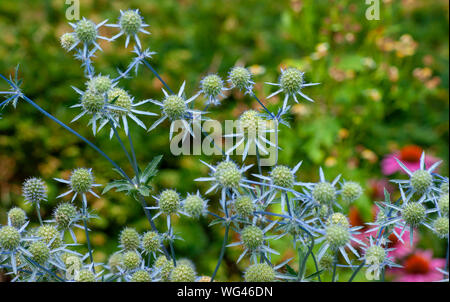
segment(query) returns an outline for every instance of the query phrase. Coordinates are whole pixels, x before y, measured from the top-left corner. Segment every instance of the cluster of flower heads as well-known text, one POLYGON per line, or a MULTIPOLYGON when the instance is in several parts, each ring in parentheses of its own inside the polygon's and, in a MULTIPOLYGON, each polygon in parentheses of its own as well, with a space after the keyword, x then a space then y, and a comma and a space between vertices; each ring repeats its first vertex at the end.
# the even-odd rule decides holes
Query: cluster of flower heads
MULTIPOLYGON (((345 209, 361 197, 363 190, 358 182, 341 180, 341 174, 329 181, 320 167, 318 182, 300 181, 299 173, 302 162, 292 166, 276 164, 266 174, 260 168, 258 174, 248 172, 254 165, 239 164, 230 159, 231 152, 244 144, 243 163, 252 147, 264 154, 268 153, 265 146, 279 147, 265 139, 265 133, 278 131, 278 123, 286 124, 282 116, 290 110, 288 102, 291 98, 298 103, 300 97, 312 102, 302 89, 319 83, 305 83, 303 72, 293 67, 282 69, 278 83, 267 83, 280 88, 267 98, 284 93, 283 105, 277 114, 270 113, 253 92, 253 76, 248 69, 239 66, 231 68, 226 82, 217 74, 206 75, 200 82, 199 91, 191 97, 186 97, 184 82, 176 93, 154 72, 164 85, 162 100, 148 99, 136 102, 129 92, 119 87, 119 81, 143 64, 154 71, 147 61, 155 52, 143 50, 138 33, 149 34, 138 10, 122 10, 117 24, 95 23, 84 18, 72 25, 74 31, 61 36, 61 46, 68 51, 75 51, 76 58, 82 61, 87 80, 85 89, 72 88, 80 95, 79 103, 71 107, 82 109, 73 122, 86 115, 95 134, 109 123, 111 136, 117 135, 117 128, 124 128, 125 135, 129 135, 128 118, 149 132, 168 119, 172 138, 175 121, 181 121, 188 134, 194 136, 191 126, 195 115, 205 113, 208 106, 218 106, 226 96, 226 91, 236 89, 254 97, 262 106, 266 113, 247 109, 239 118, 238 134, 228 135, 238 139, 237 143, 224 153, 224 158, 213 165, 202 161, 210 170, 210 175, 195 180, 212 183, 205 195, 218 192, 219 214, 208 211, 208 201, 199 192, 182 197, 175 189, 166 189, 154 196, 156 206, 143 206, 152 228, 141 235, 135 228, 125 227, 120 234, 117 252, 111 255, 106 263, 94 263, 89 240, 87 222, 96 216, 87 210, 87 193, 99 198, 94 189, 100 185, 95 183, 92 169, 79 168, 72 171, 68 179, 55 178, 70 189, 57 198, 72 197, 56 206, 51 219, 43 221, 40 216, 40 204, 47 201, 47 187, 41 178, 30 178, 23 184, 23 196, 26 202, 35 205, 40 226, 30 229, 27 215, 20 207, 9 210, 7 225, 0 227, 0 266, 9 269, 15 281, 130 281, 135 282, 168 281, 179 282, 214 281, 218 266, 211 277, 198 275, 192 260, 176 258, 172 242, 182 237, 173 232, 173 215, 183 214, 195 220, 208 215, 213 217, 212 225, 222 225, 226 229, 223 248, 240 248, 241 252, 235 263, 248 263, 242 277, 248 282, 268 282, 280 280, 315 281, 325 271, 332 271, 334 281, 337 266, 359 270, 365 265, 378 275, 388 267, 399 267, 390 256, 389 237, 394 234, 401 242, 404 233, 423 226, 433 231, 439 237, 448 239, 448 179, 433 172, 440 163, 425 168, 425 154, 421 160, 420 169, 412 172, 402 162, 398 162, 410 178, 392 181, 398 185, 400 196, 397 201, 391 201, 387 192, 385 201, 377 203, 379 209, 376 221, 368 224, 369 230, 365 233, 362 226, 351 225, 345 209), (101 50, 98 39, 112 41, 124 35, 126 48, 132 38, 135 42, 134 51, 136 58, 115 78, 95 72, 91 62, 97 50, 101 50), (293 258, 275 264, 271 256, 280 254, 273 246, 274 242, 284 237, 292 241, 293 247, 302 251, 297 272, 288 265, 293 258), (73 228, 85 229, 89 252, 83 255, 75 251, 78 244, 73 228), (103 25, 121 29, 112 39, 101 36, 98 31, 103 25), (313 257, 317 272, 306 277, 305 264, 309 256, 313 257), (161 216, 166 218, 167 231, 159 232, 152 221, 161 216), (135 115, 160 116, 149 128, 135 115), (193 109, 195 100, 202 95, 205 99, 206 108, 201 111, 193 109), (150 103, 159 106, 159 114, 135 108, 150 103), (238 234, 239 241, 227 243, 229 230, 238 234), (67 243, 65 233, 71 234, 72 243, 67 243), (74 203, 77 197, 81 198, 81 208, 74 203), (275 128, 268 126, 268 121, 275 121, 275 128), (315 258, 313 247, 319 245, 315 258)), ((139 192, 141 198, 149 196, 149 192, 142 191, 137 174, 127 185, 118 180, 114 185, 118 191, 139 192)))

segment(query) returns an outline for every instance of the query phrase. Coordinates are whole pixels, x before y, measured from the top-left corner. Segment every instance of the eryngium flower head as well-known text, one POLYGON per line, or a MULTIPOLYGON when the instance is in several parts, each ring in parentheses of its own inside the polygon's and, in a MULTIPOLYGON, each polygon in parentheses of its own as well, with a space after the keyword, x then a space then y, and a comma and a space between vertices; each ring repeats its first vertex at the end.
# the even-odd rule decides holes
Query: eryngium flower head
POLYGON ((159 205, 161 212, 168 215, 173 214, 174 214, 179 210, 181 203, 179 194, 174 190, 170 189, 166 189, 160 194, 159 199, 159 205))
POLYGON ((422 193, 426 191, 432 184, 433 183, 431 173, 425 170, 416 170, 412 175, 410 180, 411 184, 411 185, 417 192, 422 193))
POLYGON ((81 20, 77 22, 75 29, 75 33, 78 39, 79 40, 84 43, 88 44, 94 42, 96 39, 98 31, 97 28, 96 24, 90 20, 84 19, 81 20))
POLYGON ((78 215, 78 211, 76 207, 72 204, 70 203, 62 203, 58 205, 53 214, 56 223, 59 228, 63 229, 67 229, 77 216, 78 215))
POLYGON ((313 196, 315 200, 319 203, 324 204, 329 204, 335 199, 336 191, 334 187, 328 182, 320 182, 315 185, 313 191, 313 196))
POLYGON ((443 182, 440 187, 440 189, 443 194, 447 193, 448 195, 449 191, 449 183, 447 182, 443 182))
POLYGON ((280 86, 285 93, 288 94, 294 94, 301 89, 304 82, 303 76, 303 72, 302 72, 296 68, 291 67, 285 70, 280 77, 280 86))
POLYGON ((30 178, 25 181, 22 187, 22 191, 23 197, 24 197, 26 202, 32 203, 36 203, 36 204, 46 200, 47 198, 47 189, 45 183, 42 179, 34 177, 30 178))
POLYGON ((138 270, 133 274, 131 278, 131 282, 151 282, 151 277, 149 273, 147 271, 143 270, 138 270))
POLYGON ((76 35, 73 33, 66 33, 61 36, 60 41, 61 47, 67 51, 76 43, 77 39, 76 35))
POLYGON ((425 220, 426 216, 426 210, 424 206, 420 203, 413 202, 409 202, 403 206, 402 211, 401 213, 402 217, 407 224, 413 227, 417 227, 419 225, 425 220))
POLYGON ((441 195, 441 196, 438 203, 439 208, 442 214, 448 216, 449 214, 449 194, 448 193, 441 195))
POLYGON ((195 271, 191 265, 183 263, 181 263, 174 267, 170 275, 170 281, 173 282, 194 282, 196 278, 196 274, 195 271))
POLYGON ((25 224, 27 217, 25 211, 20 208, 16 207, 12 208, 8 211, 8 219, 11 225, 16 228, 19 228, 25 224))
POLYGON ((158 270, 159 270, 162 282, 163 281, 169 281, 170 275, 174 267, 174 265, 172 261, 167 259, 166 257, 162 255, 157 258, 154 264, 154 267, 158 270))
POLYGON ((103 95, 98 91, 97 90, 87 89, 83 94, 81 100, 81 104, 83 109, 88 112, 88 113, 93 114, 97 113, 102 110, 105 104, 105 100, 103 95))
POLYGON ((126 35, 133 36, 137 34, 141 28, 142 24, 142 19, 138 11, 131 10, 127 10, 121 14, 119 21, 120 28, 126 35))
POLYGON ((336 213, 331 214, 328 218, 327 223, 329 225, 334 224, 338 224, 340 225, 348 228, 349 226, 349 222, 345 215, 344 215, 341 213, 336 212, 336 213))
POLYGON ((327 271, 331 271, 333 270, 334 258, 331 254, 327 253, 322 256, 322 257, 319 261, 319 269, 327 271))
POLYGON ((119 272, 121 267, 122 267, 123 261, 123 254, 119 252, 116 252, 109 257, 108 261, 108 265, 112 273, 117 273, 119 272))
POLYGON ((275 279, 275 272, 273 268, 266 263, 259 263, 257 264, 251 265, 246 271, 244 277, 245 281, 248 282, 273 282, 275 279))
POLYGON ((130 251, 138 249, 140 245, 140 237, 138 233, 134 228, 127 227, 122 230, 122 231, 120 235, 120 243, 122 247, 126 250, 130 250, 130 251))
POLYGON ((242 178, 242 175, 237 165, 233 162, 229 160, 226 160, 219 163, 216 167, 216 171, 214 172, 214 176, 220 185, 226 188, 237 188, 242 178))
POLYGON ((188 109, 185 101, 181 96, 175 95, 169 95, 164 99, 163 104, 163 110, 167 117, 172 121, 182 118, 186 115, 188 109))
POLYGON ((252 76, 251 72, 247 69, 246 68, 237 66, 232 68, 229 73, 229 82, 231 83, 232 87, 235 87, 242 91, 247 91, 251 90, 254 83, 252 81, 252 76))
POLYGON ((197 195, 188 195, 184 201, 183 208, 184 212, 191 216, 191 217, 198 218, 205 213, 205 202, 201 196, 197 195))
POLYGON ((329 214, 329 207, 326 205, 324 204, 315 209, 315 215, 320 218, 326 218, 329 214))
POLYGON ((114 105, 122 108, 125 110, 111 110, 115 113, 119 115, 126 115, 131 110, 132 106, 132 100, 129 94, 124 90, 116 87, 108 91, 108 99, 111 103, 114 99, 115 100, 114 105))
POLYGON ((264 129, 265 124, 264 120, 259 112, 254 110, 247 110, 242 113, 239 119, 239 126, 244 133, 250 133, 254 135, 259 135, 258 130, 264 129))
POLYGON ((270 174, 272 180, 274 185, 285 188, 289 189, 293 187, 295 179, 293 174, 290 168, 287 167, 282 165, 278 165, 273 168, 270 174))
POLYGON ((362 194, 362 192, 363 192, 361 187, 358 183, 354 182, 345 182, 343 186, 342 187, 342 196, 344 201, 348 202, 352 202, 359 198, 362 194))
POLYGON ((88 90, 93 91, 95 91, 102 94, 107 92, 112 86, 113 85, 112 81, 109 76, 106 76, 98 75, 89 80, 87 83, 88 90))
POLYGON ((339 224, 330 224, 326 229, 326 241, 330 244, 331 248, 336 249, 343 247, 350 241, 350 235, 349 228, 345 226, 343 226, 339 224))
POLYGON ((250 196, 246 195, 242 195, 242 196, 237 197, 235 201, 234 202, 234 208, 237 214, 241 216, 242 217, 248 217, 252 215, 255 209, 255 207, 253 201, 250 196))
POLYGON ((220 103, 217 99, 217 98, 221 93, 224 88, 224 84, 223 81, 218 75, 214 74, 212 74, 205 76, 201 81, 201 89, 203 93, 209 99, 209 103, 216 104, 220 103))
POLYGON ((88 192, 91 188, 93 184, 94 180, 94 178, 90 169, 83 168, 79 168, 74 170, 73 170, 71 175, 70 178, 70 185, 73 191, 77 193, 84 193, 88 192))
POLYGON ((21 237, 19 230, 12 226, 3 226, 0 230, 0 247, 4 250, 10 251, 14 250, 18 247, 20 243, 21 237))
POLYGON ((385 249, 380 246, 376 245, 370 245, 372 246, 368 247, 365 253, 365 258, 368 263, 376 263, 380 264, 384 261, 386 256, 386 252, 385 249))
POLYGON ((256 226, 246 226, 241 232, 241 240, 245 247, 249 249, 250 250, 254 250, 260 247, 263 243, 264 239, 264 235, 263 230, 256 226))
POLYGON ((435 231, 438 236, 444 238, 444 237, 448 237, 449 231, 449 221, 448 217, 438 217, 434 222, 433 226, 435 231))
POLYGON ((30 244, 28 251, 32 254, 32 259, 39 264, 43 264, 49 259, 50 255, 50 250, 48 246, 42 241, 35 241, 30 244))
POLYGON ((50 244, 50 248, 54 249, 59 248, 62 244, 62 240, 58 231, 57 228, 52 225, 46 224, 48 225, 43 225, 38 228, 36 234, 39 237, 47 244, 50 244))
POLYGON ((135 269, 139 267, 141 263, 141 258, 139 254, 137 252, 133 251, 129 251, 123 254, 123 265, 126 269, 131 270, 135 269))
POLYGON ((93 272, 91 270, 87 269, 81 269, 76 276, 75 281, 78 282, 95 282, 95 276, 93 272))
POLYGON ((149 253, 152 253, 158 251, 160 247, 160 239, 159 235, 155 232, 151 231, 147 231, 143 236, 142 239, 142 246, 145 251, 149 253))

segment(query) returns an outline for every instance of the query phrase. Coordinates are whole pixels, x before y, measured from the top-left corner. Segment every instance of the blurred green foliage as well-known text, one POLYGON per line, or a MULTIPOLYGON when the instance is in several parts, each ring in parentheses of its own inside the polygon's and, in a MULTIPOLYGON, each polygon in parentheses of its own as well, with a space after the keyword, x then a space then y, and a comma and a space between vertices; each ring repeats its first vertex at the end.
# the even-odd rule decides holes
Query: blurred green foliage
MULTIPOLYGON (((302 181, 317 181, 320 164, 330 178, 342 173, 344 178, 358 181, 366 188, 365 195, 356 204, 363 219, 371 219, 371 209, 375 195, 367 180, 381 178, 380 161, 383 156, 408 144, 416 144, 435 156, 448 160, 449 103, 448 98, 448 1, 405 0, 401 1, 382 1, 379 21, 365 20, 366 6, 363 1, 241 0, 130 0, 124 1, 82 0, 80 14, 98 23, 106 18, 113 22, 119 17, 119 9, 139 8, 153 35, 140 38, 145 47, 157 52, 151 62, 171 87, 177 89, 186 79, 188 95, 196 92, 201 78, 208 72, 217 72, 225 78, 229 69, 237 63, 246 64, 255 74, 256 90, 261 99, 272 91, 264 82, 277 80, 280 67, 295 66, 306 72, 306 81, 323 83, 308 89, 308 94, 317 102, 294 105, 290 119, 291 128, 282 127, 280 137, 280 163, 291 164, 304 160, 299 176, 302 181)), ((60 0, 18 1, 0 1, 0 72, 4 75, 12 73, 16 64, 21 63, 20 76, 24 79, 23 92, 66 124, 78 113, 68 106, 77 103, 77 95, 69 86, 84 87, 83 73, 78 61, 59 47, 59 35, 71 30, 65 18, 65 1, 60 0)), ((6 210, 13 205, 23 206, 35 222, 33 209, 24 204, 20 189, 21 184, 28 176, 40 176, 48 181, 50 196, 48 204, 43 205, 43 216, 48 219, 57 202, 54 198, 65 190, 52 177, 67 177, 71 169, 84 166, 93 168, 98 183, 104 184, 117 177, 107 162, 92 150, 24 102, 20 102, 16 111, 9 107, 3 111, 0 123, 0 221, 4 223, 6 210)), ((174 156, 170 154, 167 127, 159 127, 150 134, 131 124, 139 163, 143 168, 155 155, 164 154, 160 173, 154 180, 155 194, 162 188, 173 187, 183 194, 199 189, 204 193, 206 185, 198 185, 192 180, 207 173, 206 167, 200 165, 198 156, 174 156)), ((101 262, 116 249, 118 232, 127 224, 143 231, 149 227, 140 205, 127 196, 110 192, 98 200, 90 199, 90 206, 102 217, 92 222, 93 238, 96 259, 101 262)), ((184 217, 175 221, 175 229, 185 240, 176 243, 177 256, 192 258, 201 274, 211 274, 217 260, 223 233, 217 225, 208 229, 208 218, 197 223, 184 217)), ((95 64, 98 73, 117 75, 116 68, 124 69, 132 57, 122 38, 113 43, 101 43, 104 52, 98 54, 95 64)), ((161 85, 148 70, 141 68, 137 78, 121 81, 120 85, 129 90, 138 100, 162 97, 161 85)), ((106 130, 94 138, 85 118, 70 125, 100 147, 131 175, 132 171, 115 140, 110 140, 106 130)), ((234 93, 209 115, 219 120, 235 118, 247 107, 259 108, 252 98, 234 93)), ((218 276, 222 280, 238 280, 247 262, 236 265, 234 261, 240 253, 239 248, 230 248, 218 276)), ((282 258, 296 256, 288 240, 275 243, 275 249, 283 251, 282 258)), ((276 98, 265 101, 271 110, 276 110, 282 100, 276 98)), ((217 208, 217 196, 209 196, 212 212, 217 208)), ((115 29, 104 28, 101 34, 110 37, 116 33, 115 29)), ((439 244, 434 243, 438 257, 444 253, 439 244)), ((448 161, 439 171, 448 176, 448 161)), ((143 121, 149 126, 154 119, 148 118, 143 121)), ((229 240, 236 241, 238 236, 233 233, 229 240)), ((165 228, 163 221, 157 220, 159 227, 165 228)), ((217 158, 202 158, 213 163, 217 158)), ((83 233, 79 232, 80 243, 84 240, 83 233)))

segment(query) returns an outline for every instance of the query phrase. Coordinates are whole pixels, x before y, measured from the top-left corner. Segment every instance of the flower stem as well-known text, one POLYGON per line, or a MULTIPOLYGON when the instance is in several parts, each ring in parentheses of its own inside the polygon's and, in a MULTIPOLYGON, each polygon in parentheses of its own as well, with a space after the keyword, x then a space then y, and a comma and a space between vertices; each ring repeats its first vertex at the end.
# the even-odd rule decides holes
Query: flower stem
POLYGON ((338 253, 336 250, 335 253, 333 264, 333 267, 332 282, 335 282, 336 272, 337 265, 338 259, 338 253))
MULTIPOLYGON (((365 260, 364 260, 353 273, 348 281, 348 282, 352 282, 355 277, 365 264, 365 260)), ((383 276, 384 274, 384 269, 383 271, 383 276)))
POLYGON ((42 227, 43 223, 41 216, 40 209, 40 208, 39 204, 36 204, 36 211, 39 222, 42 227))
POLYGON ((225 228, 225 232, 223 241, 220 253, 218 262, 213 273, 211 277, 211 281, 212 283, 222 262, 226 247, 226 244, 228 240, 228 236, 230 225, 228 222, 225 228))

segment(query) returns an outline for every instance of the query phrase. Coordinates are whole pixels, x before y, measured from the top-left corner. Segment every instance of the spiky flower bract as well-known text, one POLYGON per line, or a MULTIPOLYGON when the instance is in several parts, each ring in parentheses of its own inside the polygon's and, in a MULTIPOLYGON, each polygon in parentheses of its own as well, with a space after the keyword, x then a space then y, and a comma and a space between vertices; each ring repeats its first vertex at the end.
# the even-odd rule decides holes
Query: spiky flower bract
POLYGON ((259 263, 257 264, 251 265, 246 271, 244 277, 245 281, 248 282, 273 282, 275 279, 276 274, 274 269, 266 263, 259 263))
POLYGON ((194 282, 196 278, 196 274, 194 269, 193 269, 191 265, 181 263, 174 267, 170 275, 170 281, 173 282, 194 282))
POLYGON ((26 202, 35 204, 39 204, 42 201, 46 201, 47 199, 47 188, 44 181, 43 180, 39 178, 33 177, 34 178, 30 178, 25 181, 22 187, 22 193, 24 198, 26 202))
POLYGON ((124 228, 120 234, 120 243, 123 248, 128 251, 132 251, 137 249, 139 248, 141 243, 140 241, 140 237, 138 233, 134 228, 133 228, 128 227, 124 228))

